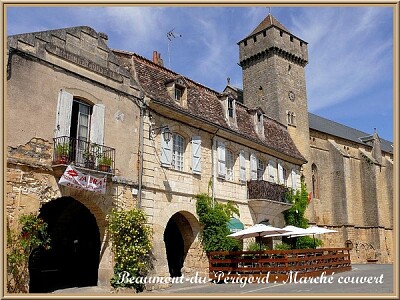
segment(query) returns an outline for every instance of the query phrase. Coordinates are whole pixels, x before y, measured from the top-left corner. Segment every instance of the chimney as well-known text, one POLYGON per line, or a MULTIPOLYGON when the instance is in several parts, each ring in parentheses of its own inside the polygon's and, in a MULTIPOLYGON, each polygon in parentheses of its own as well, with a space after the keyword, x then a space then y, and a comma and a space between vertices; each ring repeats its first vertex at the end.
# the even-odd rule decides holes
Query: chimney
POLYGON ((163 61, 161 57, 161 54, 156 51, 153 51, 153 63, 158 64, 156 65, 164 66, 163 63, 163 61))

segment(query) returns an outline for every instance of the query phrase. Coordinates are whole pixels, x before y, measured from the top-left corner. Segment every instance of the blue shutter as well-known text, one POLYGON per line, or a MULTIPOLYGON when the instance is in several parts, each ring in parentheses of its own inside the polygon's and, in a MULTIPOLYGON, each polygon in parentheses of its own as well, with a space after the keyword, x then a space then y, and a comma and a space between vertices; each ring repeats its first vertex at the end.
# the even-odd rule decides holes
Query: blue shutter
POLYGON ((163 131, 164 133, 164 129, 163 128, 160 135, 161 137, 161 165, 165 167, 171 167, 172 159, 172 149, 173 139, 172 139, 167 143, 164 138, 163 131))
POLYGON ((202 173, 201 172, 201 137, 199 136, 193 136, 192 139, 192 172, 198 174, 202 173))
POLYGON ((60 90, 58 98, 57 108, 56 123, 55 133, 55 137, 68 136, 69 138, 70 134, 71 118, 72 113, 73 95, 69 93, 64 90, 60 90))
POLYGON ((220 176, 225 177, 226 173, 225 162, 225 145, 223 142, 219 141, 218 142, 217 152, 218 154, 218 176, 220 176))

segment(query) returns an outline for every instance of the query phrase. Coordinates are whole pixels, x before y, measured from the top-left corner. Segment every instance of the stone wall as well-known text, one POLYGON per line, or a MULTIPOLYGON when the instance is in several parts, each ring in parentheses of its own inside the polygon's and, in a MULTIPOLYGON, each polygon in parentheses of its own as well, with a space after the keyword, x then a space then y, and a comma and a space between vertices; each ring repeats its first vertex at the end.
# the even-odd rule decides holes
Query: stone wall
POLYGON ((114 206, 129 209, 136 206, 137 199, 133 197, 131 191, 132 187, 126 184, 113 183, 110 176, 107 182, 107 191, 105 195, 98 194, 91 192, 72 189, 67 187, 58 185, 58 181, 61 173, 52 170, 51 159, 52 144, 39 138, 33 138, 29 143, 15 148, 9 147, 7 155, 8 159, 5 175, 5 206, 7 213, 7 218, 11 228, 17 225, 18 218, 23 214, 27 214, 32 213, 39 214, 41 206, 51 201, 57 201, 58 198, 69 196, 85 205, 95 217, 100 234, 101 240, 101 244, 99 273, 99 285, 109 286, 109 281, 113 273, 113 267, 112 256, 106 229, 106 217, 114 206))
POLYGON ((315 215, 316 224, 340 231, 338 233, 326 234, 319 237, 323 240, 326 247, 343 247, 348 239, 353 243, 352 262, 357 263, 366 263, 368 259, 378 259, 378 262, 384 263, 393 262, 393 189, 391 177, 393 170, 393 165, 390 158, 384 156, 381 165, 375 163, 371 155, 371 149, 352 142, 337 138, 318 132, 310 131, 311 159, 310 164, 315 163, 318 169, 319 191, 319 198, 313 198, 307 213, 315 215), (311 209, 315 210, 310 213, 311 209))

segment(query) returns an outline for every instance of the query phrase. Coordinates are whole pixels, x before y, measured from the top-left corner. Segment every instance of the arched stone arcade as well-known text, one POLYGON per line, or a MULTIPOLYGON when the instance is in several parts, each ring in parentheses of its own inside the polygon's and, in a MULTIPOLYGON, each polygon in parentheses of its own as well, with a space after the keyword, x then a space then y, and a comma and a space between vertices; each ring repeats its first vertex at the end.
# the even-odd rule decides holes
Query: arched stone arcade
POLYGON ((57 289, 80 286, 93 286, 98 284, 98 274, 100 258, 101 238, 99 227, 95 215, 85 205, 71 197, 62 197, 44 204, 39 211, 39 215, 48 225, 48 231, 51 238, 51 248, 48 250, 38 248, 33 250, 31 254, 29 263, 30 281, 30 292, 49 292, 57 289))

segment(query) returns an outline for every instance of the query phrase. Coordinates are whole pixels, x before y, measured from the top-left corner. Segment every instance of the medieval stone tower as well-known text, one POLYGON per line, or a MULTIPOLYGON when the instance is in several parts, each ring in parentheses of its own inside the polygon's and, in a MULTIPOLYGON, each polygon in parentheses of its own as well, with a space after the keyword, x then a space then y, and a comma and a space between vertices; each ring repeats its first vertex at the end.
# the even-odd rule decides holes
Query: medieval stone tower
MULTIPOLYGON (((288 130, 301 153, 308 161, 310 157, 308 111, 306 90, 305 67, 308 62, 308 56, 307 43, 292 34, 270 14, 256 27, 252 33, 238 43, 239 47, 239 63, 242 68, 243 82, 243 103, 250 108, 260 107, 268 117, 272 118, 287 126, 288 130)), ((308 163, 304 168, 304 175, 308 186, 309 184, 311 171, 308 163)))

